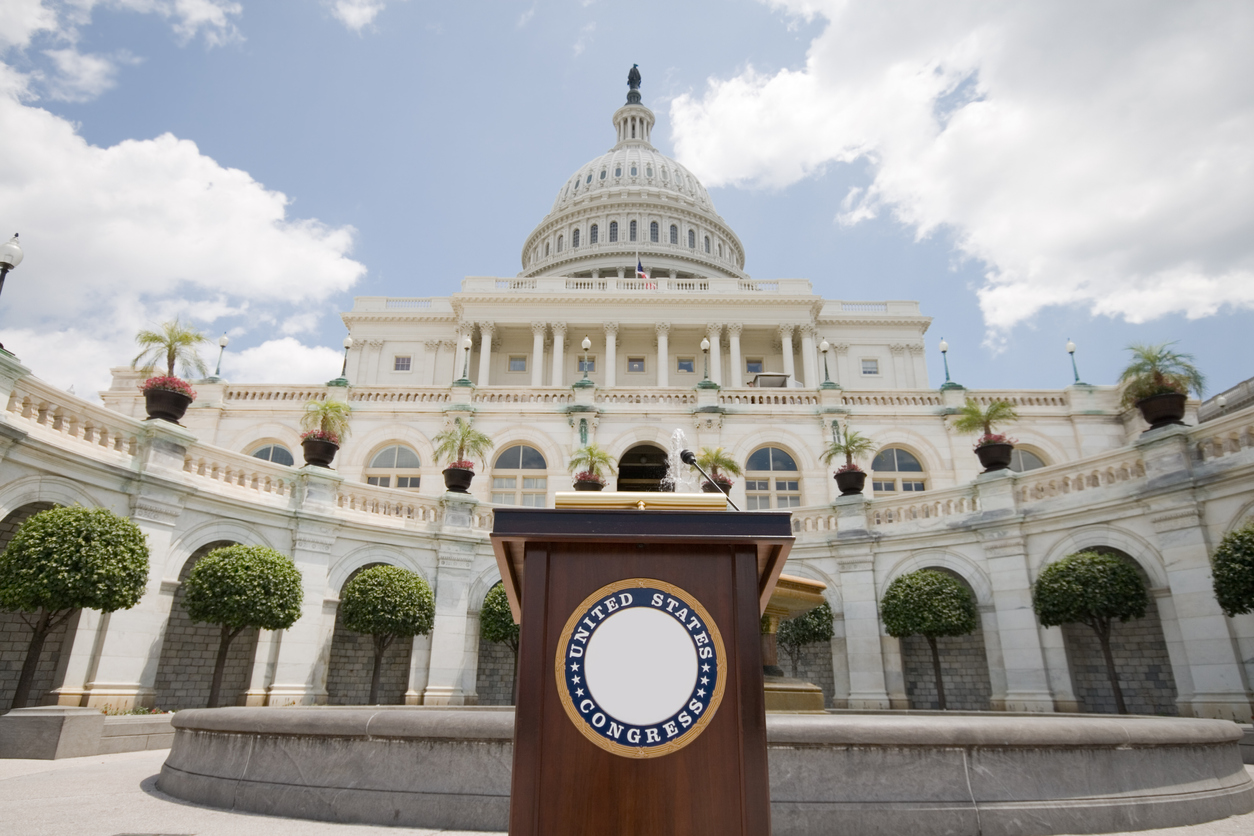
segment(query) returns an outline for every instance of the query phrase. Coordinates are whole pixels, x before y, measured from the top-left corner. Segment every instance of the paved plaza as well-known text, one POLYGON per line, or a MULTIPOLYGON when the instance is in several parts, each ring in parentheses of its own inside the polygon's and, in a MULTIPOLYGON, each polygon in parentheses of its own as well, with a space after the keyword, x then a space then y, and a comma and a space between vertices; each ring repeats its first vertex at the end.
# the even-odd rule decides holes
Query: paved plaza
MULTIPOLYGON (((155 788, 156 777, 169 750, 158 750, 60 760, 0 760, 0 834, 20 836, 146 836, 364 836, 431 836, 435 834, 471 836, 469 832, 334 824, 233 812, 189 804, 165 795, 155 788)), ((1254 813, 1200 825, 1149 831, 1158 836, 1251 836, 1254 832, 1254 813)), ((1254 777, 1254 767, 1245 767, 1254 777)))

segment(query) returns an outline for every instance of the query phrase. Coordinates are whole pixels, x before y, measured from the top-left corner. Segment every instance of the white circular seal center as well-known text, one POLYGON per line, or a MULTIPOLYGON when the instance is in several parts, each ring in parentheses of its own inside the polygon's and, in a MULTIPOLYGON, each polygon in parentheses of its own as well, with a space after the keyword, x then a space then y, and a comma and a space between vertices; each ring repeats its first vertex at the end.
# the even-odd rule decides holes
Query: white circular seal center
POLYGON ((672 616, 659 610, 643 607, 634 607, 615 612, 597 627, 588 644, 585 659, 585 680, 592 697, 605 712, 621 722, 639 726, 654 725, 670 718, 683 708, 694 690, 698 667, 696 648, 686 628, 672 616))

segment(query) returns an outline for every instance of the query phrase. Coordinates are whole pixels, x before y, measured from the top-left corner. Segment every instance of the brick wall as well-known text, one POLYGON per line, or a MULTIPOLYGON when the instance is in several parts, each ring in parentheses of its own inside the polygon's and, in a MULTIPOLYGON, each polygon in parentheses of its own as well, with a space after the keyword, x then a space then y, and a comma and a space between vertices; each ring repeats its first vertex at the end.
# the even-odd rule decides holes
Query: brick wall
POLYGON ((827 642, 820 642, 803 646, 798 655, 797 666, 793 667, 792 659, 787 652, 780 648, 778 654, 779 663, 786 675, 800 679, 818 686, 823 691, 825 707, 833 708, 834 677, 831 645, 827 642))
MULTIPOLYGON (((1128 711, 1135 714, 1178 716, 1177 693, 1156 603, 1152 597, 1145 618, 1125 623, 1116 622, 1112 627, 1112 652, 1118 677, 1128 711)), ((1079 624, 1069 624, 1062 627, 1065 646, 1075 692, 1082 711, 1096 713, 1115 713, 1115 704, 1098 638, 1092 628, 1079 624)))
MULTIPOLYGON (((374 654, 372 637, 351 632, 344 626, 341 614, 337 612, 327 677, 328 705, 366 705, 369 697, 374 654)), ((412 638, 398 638, 387 648, 383 660, 378 704, 387 705, 404 704, 404 697, 408 687, 409 671, 413 642, 412 638)))
MULTIPOLYGON (((20 615, 14 612, 0 611, 0 711, 7 710, 14 695, 32 633, 20 615)), ((30 705, 38 705, 49 690, 55 687, 54 678, 68 625, 62 624, 51 632, 45 641, 30 696, 30 705)), ((0 551, 6 548, 21 524, 37 512, 55 507, 53 503, 31 503, 16 509, 0 522, 0 551)), ((33 621, 36 614, 26 613, 26 618, 33 621)))
POLYGON ((508 645, 480 639, 476 683, 478 705, 513 705, 513 693, 514 654, 508 645))
MULTIPOLYGON (((978 629, 973 633, 959 637, 942 637, 937 640, 947 700, 947 710, 989 710, 992 690, 982 629, 978 629)), ((930 646, 924 637, 915 635, 901 640, 901 647, 907 695, 911 709, 939 709, 930 646)))

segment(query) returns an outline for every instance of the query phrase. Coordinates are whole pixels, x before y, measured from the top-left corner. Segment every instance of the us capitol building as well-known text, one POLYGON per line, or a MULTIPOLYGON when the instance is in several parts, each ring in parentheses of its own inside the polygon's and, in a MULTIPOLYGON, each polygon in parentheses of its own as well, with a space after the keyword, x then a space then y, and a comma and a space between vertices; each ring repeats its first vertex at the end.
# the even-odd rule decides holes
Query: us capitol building
MULTIPOLYGON (((0 547, 28 515, 57 503, 103 506, 134 519, 147 534, 153 558, 147 592, 137 607, 105 616, 87 610, 48 640, 34 697, 63 705, 199 707, 207 700, 218 631, 188 621, 179 586, 196 558, 232 542, 270 546, 292 556, 304 576, 303 615, 289 631, 243 633, 233 644, 223 692, 250 706, 363 702, 369 689, 370 644, 337 621, 338 595, 354 571, 384 562, 424 575, 437 593, 433 634, 389 649, 383 701, 414 704, 490 704, 510 701, 511 651, 478 638, 478 610, 499 576, 487 537, 498 505, 552 507, 555 491, 570 490, 569 456, 586 443, 598 443, 619 463, 608 490, 657 490, 677 428, 690 448, 722 447, 746 470, 730 494, 741 508, 791 510, 797 542, 785 572, 822 581, 837 623, 833 641, 805 649, 797 673, 820 685, 834 708, 926 708, 936 704, 927 644, 886 635, 877 604, 893 578, 931 566, 959 576, 977 596, 982 626, 969 637, 941 640, 950 707, 987 710, 1112 711, 1097 639, 1085 627, 1042 628, 1031 611, 1031 586, 1044 566, 1084 547, 1116 550, 1138 566, 1152 594, 1147 618, 1116 626, 1115 655, 1131 711, 1250 720, 1254 657, 1254 616, 1224 617, 1211 592, 1209 555, 1222 536, 1254 516, 1254 408, 1190 404, 1187 424, 1148 433, 1137 411, 1121 408, 1115 387, 1076 384, 1056 390, 929 389, 924 340, 931 320, 912 301, 823 299, 806 279, 751 279, 742 244, 693 174, 650 144, 656 118, 634 87, 612 118, 613 146, 561 182, 551 209, 521 245, 521 271, 514 277, 468 277, 451 297, 359 297, 343 318, 352 341, 344 379, 325 384, 243 385, 207 380, 181 426, 144 419, 138 372, 118 368, 100 406, 51 387, 9 356, 1 355, 0 547), (966 399, 1010 401, 1022 418, 1006 429, 1019 440, 1013 470, 981 475, 970 437, 953 433, 946 420, 966 399), (470 421, 496 442, 467 495, 446 493, 431 439, 458 418, 470 421), (331 469, 300 466, 299 417, 308 399, 348 399, 353 429, 331 469), (821 455, 838 424, 868 436, 878 445, 864 497, 841 497, 821 455)), ((0 705, 10 699, 29 633, 13 613, 0 613, 0 705)))

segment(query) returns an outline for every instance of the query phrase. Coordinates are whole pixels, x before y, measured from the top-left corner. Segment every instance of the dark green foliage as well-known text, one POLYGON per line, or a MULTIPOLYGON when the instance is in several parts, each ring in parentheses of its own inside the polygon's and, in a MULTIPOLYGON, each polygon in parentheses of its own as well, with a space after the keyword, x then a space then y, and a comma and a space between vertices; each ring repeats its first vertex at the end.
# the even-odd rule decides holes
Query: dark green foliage
POLYGON ((1227 616, 1233 616, 1254 611, 1254 521, 1230 533, 1223 538, 1213 557, 1213 581, 1216 598, 1227 616))
POLYGON ((487 641, 506 644, 517 654, 520 630, 519 625, 514 622, 507 595, 503 585, 499 583, 487 593, 480 614, 480 637, 487 641))
POLYGON ((922 569, 899 577, 890 584, 881 603, 881 616, 890 635, 900 638, 918 634, 926 638, 930 647, 940 709, 946 709, 946 699, 937 642, 938 637, 967 635, 978 627, 978 614, 974 597, 968 587, 949 574, 932 569, 922 569))
POLYGON ((829 605, 824 601, 816 608, 781 623, 776 634, 777 647, 784 650, 788 655, 792 664, 792 673, 796 676, 800 652, 806 645, 831 641, 834 634, 834 616, 829 605))
POLYGON ((236 544, 211 551, 194 565, 185 582, 183 604, 192 621, 221 625, 221 639, 210 692, 209 707, 217 705, 221 682, 230 642, 247 627, 275 630, 290 628, 300 616, 303 595, 300 573, 290 558, 270 548, 236 544))
POLYGON ((352 578, 343 590, 340 606, 346 629, 355 632, 370 635, 373 641, 374 657, 369 704, 378 704, 383 655, 395 639, 429 633, 434 623, 434 595, 428 583, 417 574, 396 566, 376 565, 362 570, 352 578))
POLYGON ((11 707, 25 707, 46 635, 84 607, 106 612, 133 607, 142 597, 149 573, 149 554, 145 536, 134 523, 105 509, 76 507, 53 508, 33 515, 21 526, 0 558, 0 608, 33 615, 24 621, 32 628, 32 636, 11 707))

